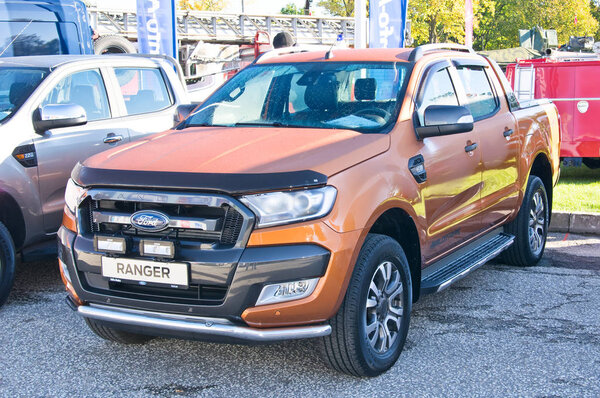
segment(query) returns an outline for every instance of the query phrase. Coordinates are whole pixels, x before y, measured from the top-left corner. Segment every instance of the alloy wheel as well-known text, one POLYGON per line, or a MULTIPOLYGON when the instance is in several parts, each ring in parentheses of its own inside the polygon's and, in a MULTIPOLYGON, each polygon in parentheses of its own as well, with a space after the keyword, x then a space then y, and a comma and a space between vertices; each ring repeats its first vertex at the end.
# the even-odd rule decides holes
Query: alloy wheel
POLYGON ((543 249, 546 230, 546 212, 542 195, 540 191, 536 191, 532 199, 529 216, 529 224, 528 233, 530 249, 535 256, 539 255, 543 249))
POLYGON ((397 338, 401 327, 403 308, 403 301, 402 297, 403 287, 399 271, 396 265, 388 260, 380 264, 376 269, 371 279, 366 301, 365 329, 366 333, 366 337, 370 345, 377 353, 382 354, 386 353, 393 345, 397 338))

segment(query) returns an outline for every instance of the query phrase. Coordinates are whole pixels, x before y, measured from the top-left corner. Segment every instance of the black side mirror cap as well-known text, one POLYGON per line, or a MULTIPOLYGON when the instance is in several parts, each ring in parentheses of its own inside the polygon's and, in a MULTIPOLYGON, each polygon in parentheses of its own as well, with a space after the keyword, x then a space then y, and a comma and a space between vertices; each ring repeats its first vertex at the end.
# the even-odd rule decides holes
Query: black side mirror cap
POLYGON ((474 119, 469 109, 463 106, 445 105, 430 105, 425 109, 424 116, 424 126, 417 126, 416 131, 418 138, 422 139, 430 137, 448 135, 473 131, 474 123, 474 119))
POLYGON ((195 104, 194 103, 190 104, 186 104, 177 106, 176 112, 174 116, 174 120, 176 124, 180 123, 188 117, 192 112, 199 104, 195 104))

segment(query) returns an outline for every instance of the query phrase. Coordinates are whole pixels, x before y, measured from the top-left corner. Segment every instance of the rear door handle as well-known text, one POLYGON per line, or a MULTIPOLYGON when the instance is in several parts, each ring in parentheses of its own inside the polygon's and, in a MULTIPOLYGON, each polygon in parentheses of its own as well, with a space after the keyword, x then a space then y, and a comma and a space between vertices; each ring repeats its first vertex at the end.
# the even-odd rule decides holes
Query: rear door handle
POLYGON ((108 135, 103 139, 103 143, 110 144, 119 142, 123 140, 123 136, 119 135, 115 135, 112 133, 108 135))
POLYGON ((478 144, 476 143, 472 143, 472 144, 465 146, 465 152, 471 152, 475 150, 477 148, 478 144))
POLYGON ((504 137, 508 138, 509 137, 515 132, 511 129, 508 129, 503 132, 504 137))

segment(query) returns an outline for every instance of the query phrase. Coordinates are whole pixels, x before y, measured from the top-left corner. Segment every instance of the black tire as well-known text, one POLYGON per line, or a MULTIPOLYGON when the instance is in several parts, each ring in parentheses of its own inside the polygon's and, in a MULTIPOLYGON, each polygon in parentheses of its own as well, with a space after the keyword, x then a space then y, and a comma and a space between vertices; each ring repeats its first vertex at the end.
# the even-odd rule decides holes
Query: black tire
POLYGON ((515 239, 513 245, 506 250, 503 254, 503 260, 511 265, 520 266, 532 266, 536 265, 543 255, 547 236, 550 210, 548 206, 548 201, 545 187, 541 179, 538 176, 530 175, 528 183, 522 204, 516 219, 511 222, 504 227, 505 232, 514 235, 515 239), (540 204, 544 208, 539 208, 540 204))
POLYGON ((88 326, 95 334, 103 339, 123 344, 143 344, 153 339, 155 337, 146 335, 128 332, 107 326, 101 322, 90 318, 85 318, 85 321, 88 326))
POLYGON ((408 331, 412 304, 412 286, 408 262, 401 246, 390 237, 376 234, 369 234, 360 252, 343 302, 338 312, 329 322, 332 328, 332 334, 319 340, 321 355, 327 364, 337 371, 360 377, 368 376, 373 377, 385 372, 395 364, 403 348, 408 331), (387 263, 391 264, 390 276, 395 282, 378 286, 381 266, 385 268, 387 263), (387 320, 388 315, 392 316, 396 313, 401 314, 399 325, 387 320), (386 351, 382 345, 390 342, 384 337, 379 348, 376 347, 386 330, 391 342, 386 351), (372 283, 378 287, 384 298, 373 294, 372 283), (387 288, 396 290, 397 296, 386 292, 387 288), (368 332, 369 326, 375 324, 376 329, 368 332), (395 312, 388 310, 395 306, 395 312), (388 321, 392 323, 391 331, 388 321), (391 340, 393 332, 396 336, 391 340), (375 340, 374 346, 370 341, 375 340), (398 281, 402 285, 397 287, 398 281), (385 318, 384 323, 379 320, 385 318), (384 313, 380 314, 381 309, 384 313))
POLYGON ((600 168, 600 158, 583 158, 582 161, 584 165, 591 169, 596 169, 600 168))
POLYGON ((0 307, 5 303, 8 297, 14 281, 15 269, 15 247, 11 236, 4 224, 0 222, 0 307))
POLYGON ((137 52, 135 47, 130 41, 123 37, 115 35, 108 35, 99 37, 94 43, 94 54, 103 54, 126 53, 135 53, 137 52))

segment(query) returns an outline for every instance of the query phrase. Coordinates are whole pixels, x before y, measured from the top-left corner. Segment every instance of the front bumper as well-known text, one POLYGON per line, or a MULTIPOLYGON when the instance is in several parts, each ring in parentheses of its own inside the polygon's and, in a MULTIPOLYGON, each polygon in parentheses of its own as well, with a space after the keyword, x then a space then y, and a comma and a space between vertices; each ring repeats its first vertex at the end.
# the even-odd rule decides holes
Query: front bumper
POLYGON ((97 320, 113 326, 147 334, 181 337, 194 339, 246 343, 262 343, 275 342, 284 340, 312 338, 325 336, 331 334, 331 325, 321 325, 262 329, 238 325, 221 318, 203 318, 119 308, 91 304, 78 306, 76 310, 80 316, 97 320))

